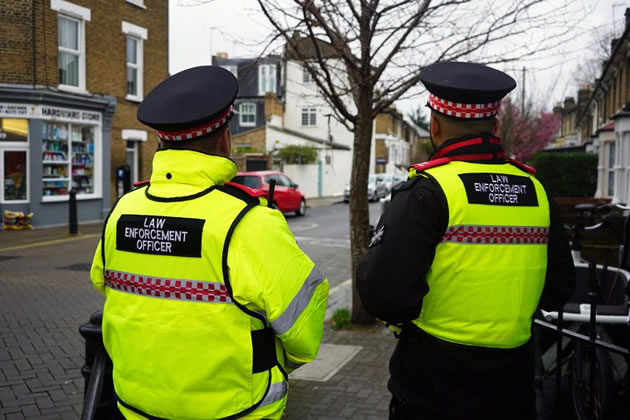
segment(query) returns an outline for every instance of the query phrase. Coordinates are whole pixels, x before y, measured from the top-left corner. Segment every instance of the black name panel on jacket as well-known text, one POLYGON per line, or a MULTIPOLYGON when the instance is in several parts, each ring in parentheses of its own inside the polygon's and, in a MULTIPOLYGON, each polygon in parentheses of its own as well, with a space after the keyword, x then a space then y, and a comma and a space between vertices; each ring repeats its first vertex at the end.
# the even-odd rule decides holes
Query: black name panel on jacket
POLYGON ((117 223, 117 233, 116 250, 147 254, 167 255, 185 257, 201 257, 201 251, 202 233, 205 220, 200 219, 144 215, 121 215, 117 223))
POLYGON ((531 179, 527 177, 507 174, 483 173, 458 174, 465 187, 469 204, 503 205, 501 206, 538 206, 538 202, 535 187, 531 179))

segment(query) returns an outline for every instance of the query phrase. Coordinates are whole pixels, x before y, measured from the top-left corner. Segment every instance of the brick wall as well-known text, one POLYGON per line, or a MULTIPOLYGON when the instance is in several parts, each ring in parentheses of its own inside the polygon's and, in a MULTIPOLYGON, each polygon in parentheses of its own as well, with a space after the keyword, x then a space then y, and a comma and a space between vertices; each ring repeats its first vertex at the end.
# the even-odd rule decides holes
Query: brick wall
MULTIPOLYGON (((136 120, 137 102, 126 100, 126 36, 122 31, 122 21, 146 28, 148 32, 148 39, 143 42, 143 92, 144 96, 161 81, 168 77, 168 2, 163 0, 145 0, 146 9, 135 6, 123 0, 70 0, 74 4, 91 9, 91 21, 85 23, 86 61, 86 88, 89 93, 113 95, 118 99, 112 127, 112 180, 112 193, 116 167, 126 162, 126 142, 122 140, 122 129, 140 129, 149 131, 148 141, 140 144, 140 162, 139 179, 146 179, 150 176, 152 156, 157 148, 157 136, 153 131, 136 120)), ((0 9, 0 83, 44 85, 56 88, 58 84, 57 12, 50 8, 50 0, 3 0, 0 9), (33 60, 33 39, 35 43, 35 60, 33 60)))
POLYGON ((0 9, 0 50, 0 83, 21 84, 33 84, 33 79, 33 33, 32 29, 33 11, 30 3, 23 0, 3 0, 0 9))
POLYGON ((237 134, 232 137, 232 145, 233 149, 236 144, 242 145, 246 144, 249 145, 256 150, 264 153, 266 149, 266 127, 264 126, 255 129, 249 130, 245 132, 237 134))

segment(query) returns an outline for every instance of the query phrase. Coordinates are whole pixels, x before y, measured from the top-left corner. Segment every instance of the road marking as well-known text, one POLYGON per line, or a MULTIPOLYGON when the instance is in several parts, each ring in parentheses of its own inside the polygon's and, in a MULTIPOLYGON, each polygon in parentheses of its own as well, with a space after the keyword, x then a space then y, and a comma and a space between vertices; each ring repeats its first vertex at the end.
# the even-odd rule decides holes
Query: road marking
POLYGON ((326 247, 341 248, 350 248, 350 239, 335 238, 315 237, 295 236, 296 241, 300 244, 304 244, 322 246, 326 247))
POLYGON ((42 246, 44 246, 62 243, 74 241, 99 237, 102 235, 100 234, 87 234, 79 236, 68 238, 59 239, 37 242, 21 245, 0 248, 0 252, 14 250, 24 249, 42 246))
POLYGON ((330 319, 337 309, 351 309, 352 305, 352 292, 351 287, 352 279, 348 279, 329 290, 329 294, 325 317, 326 320, 330 319))
POLYGON ((315 228, 319 226, 319 224, 317 223, 298 223, 292 226, 290 224, 290 229, 293 233, 298 232, 315 228))

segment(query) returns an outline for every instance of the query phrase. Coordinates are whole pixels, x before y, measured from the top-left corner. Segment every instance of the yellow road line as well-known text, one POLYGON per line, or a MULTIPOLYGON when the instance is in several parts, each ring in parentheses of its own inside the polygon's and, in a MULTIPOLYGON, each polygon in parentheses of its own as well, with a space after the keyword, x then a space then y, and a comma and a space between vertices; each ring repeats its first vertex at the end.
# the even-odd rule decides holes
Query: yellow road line
POLYGON ((62 243, 91 238, 100 237, 102 234, 87 234, 75 237, 59 239, 37 242, 21 245, 0 248, 0 252, 31 248, 35 247, 44 246, 62 243))

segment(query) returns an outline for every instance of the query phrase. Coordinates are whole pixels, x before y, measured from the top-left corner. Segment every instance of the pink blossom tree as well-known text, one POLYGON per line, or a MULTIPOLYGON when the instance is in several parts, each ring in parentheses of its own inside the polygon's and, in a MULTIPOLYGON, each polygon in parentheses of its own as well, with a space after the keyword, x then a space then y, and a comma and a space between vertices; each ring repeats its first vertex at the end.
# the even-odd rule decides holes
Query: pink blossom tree
POLYGON ((559 115, 553 113, 536 110, 530 102, 522 109, 514 104, 509 98, 504 101, 501 114, 499 116, 499 132, 506 154, 520 161, 527 162, 536 152, 545 148, 554 138, 561 124, 561 119, 559 115))

